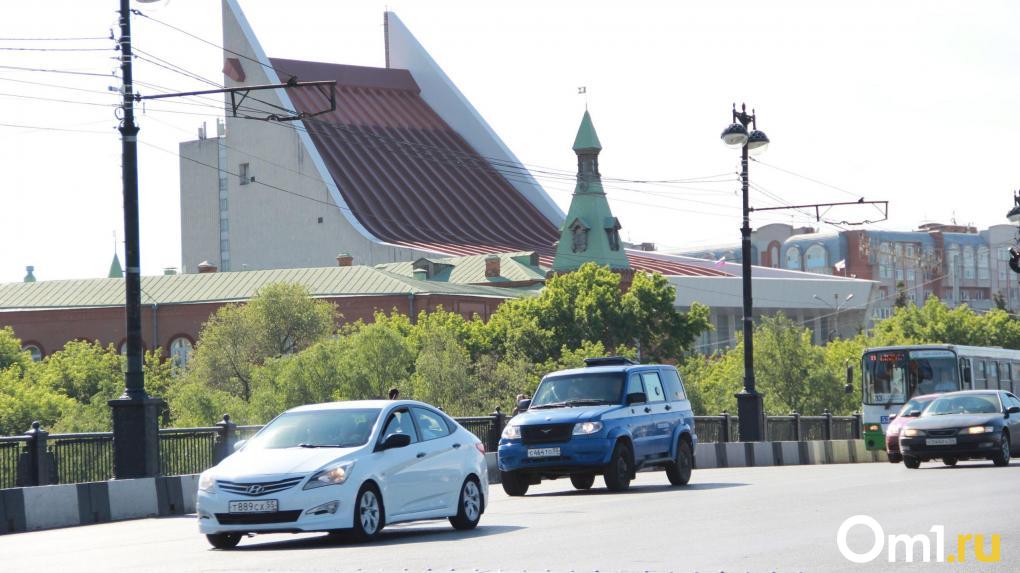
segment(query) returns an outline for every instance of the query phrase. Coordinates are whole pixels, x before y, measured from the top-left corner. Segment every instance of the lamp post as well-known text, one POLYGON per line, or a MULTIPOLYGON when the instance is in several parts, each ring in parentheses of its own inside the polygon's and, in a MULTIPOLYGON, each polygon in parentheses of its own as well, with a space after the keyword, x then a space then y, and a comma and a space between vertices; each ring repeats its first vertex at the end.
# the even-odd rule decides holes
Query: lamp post
MULTIPOLYGON (((1020 191, 1017 191, 1014 195, 1014 206, 1007 214, 1007 219, 1011 222, 1020 224, 1020 191)), ((1017 273, 1020 273, 1020 251, 1015 247, 1010 247, 1009 250, 1010 256, 1009 265, 1012 270, 1017 273)))
POLYGON ((742 267, 744 366, 744 386, 742 391, 736 394, 740 429, 740 440, 745 441, 760 441, 764 439, 764 416, 762 395, 756 391, 753 361, 753 335, 751 265, 751 230, 749 222, 749 197, 748 164, 749 153, 762 153, 767 147, 769 140, 764 132, 757 130, 754 109, 749 115, 746 111, 746 104, 742 104, 742 109, 738 113, 734 103, 732 113, 732 123, 721 133, 721 138, 728 147, 741 149, 742 213, 742 267), (746 129, 750 124, 752 131, 746 129))
MULTIPOLYGON (((148 396, 144 388, 143 361, 141 330, 140 246, 139 234, 137 136, 139 129, 134 120, 134 89, 133 85, 130 16, 130 0, 120 0, 119 18, 120 32, 119 44, 122 77, 123 117, 119 128, 122 138, 122 169, 125 251, 126 362, 125 389, 121 397, 107 402, 112 410, 114 441, 114 477, 119 479, 157 476, 159 469, 158 415, 163 404, 162 400, 148 396)), ((155 0, 138 0, 143 2, 155 0)))
POLYGON ((848 294, 846 298, 841 301, 838 293, 834 293, 834 297, 835 305, 832 305, 816 294, 813 294, 812 297, 830 308, 834 308, 834 326, 832 330, 835 336, 830 336, 829 341, 839 337, 838 318, 840 312, 844 305, 854 298, 854 294, 852 293, 848 294))

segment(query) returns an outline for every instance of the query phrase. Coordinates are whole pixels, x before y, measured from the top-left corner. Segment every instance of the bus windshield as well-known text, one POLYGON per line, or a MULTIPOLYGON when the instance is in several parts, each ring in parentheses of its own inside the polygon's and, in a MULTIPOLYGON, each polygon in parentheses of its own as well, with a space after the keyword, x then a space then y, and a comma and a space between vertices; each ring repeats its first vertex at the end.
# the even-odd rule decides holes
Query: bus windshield
POLYGON ((950 350, 890 350, 865 353, 863 362, 864 386, 864 403, 871 405, 885 405, 902 404, 915 395, 954 391, 959 389, 959 378, 956 355, 950 350))

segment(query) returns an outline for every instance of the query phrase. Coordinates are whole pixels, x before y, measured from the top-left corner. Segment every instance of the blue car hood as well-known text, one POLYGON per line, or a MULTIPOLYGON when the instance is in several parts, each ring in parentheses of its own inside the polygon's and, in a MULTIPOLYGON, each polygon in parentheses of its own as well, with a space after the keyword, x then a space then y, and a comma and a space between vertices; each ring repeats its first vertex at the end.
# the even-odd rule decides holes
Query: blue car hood
POLYGON ((597 406, 583 406, 530 410, 516 416, 511 421, 516 425, 575 423, 596 420, 605 413, 624 407, 619 405, 599 405, 597 406))

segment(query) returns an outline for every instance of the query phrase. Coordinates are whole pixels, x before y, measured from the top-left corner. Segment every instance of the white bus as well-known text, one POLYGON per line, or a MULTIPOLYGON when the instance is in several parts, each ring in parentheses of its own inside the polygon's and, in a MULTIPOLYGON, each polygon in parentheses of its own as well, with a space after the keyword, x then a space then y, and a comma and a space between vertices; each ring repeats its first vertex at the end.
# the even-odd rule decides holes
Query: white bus
POLYGON ((988 347, 979 347, 943 344, 925 344, 869 348, 862 355, 862 366, 864 439, 868 449, 879 450, 885 449, 885 431, 891 415, 896 414, 905 402, 916 395, 972 389, 999 389, 1020 393, 1020 351, 988 347))

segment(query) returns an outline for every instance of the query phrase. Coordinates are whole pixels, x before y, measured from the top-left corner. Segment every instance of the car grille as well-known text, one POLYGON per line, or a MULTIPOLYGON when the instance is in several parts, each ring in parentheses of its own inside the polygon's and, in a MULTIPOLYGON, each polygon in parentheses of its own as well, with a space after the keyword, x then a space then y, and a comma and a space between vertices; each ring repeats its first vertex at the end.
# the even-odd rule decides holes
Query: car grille
POLYGON ((938 429, 936 430, 927 430, 925 435, 932 437, 940 437, 953 436, 957 435, 958 431, 957 429, 938 429))
POLYGON ((221 525, 244 525, 286 523, 293 522, 297 520, 301 514, 301 510, 284 511, 265 513, 246 513, 240 514, 220 513, 216 513, 215 517, 221 525))
POLYGON ((221 490, 228 493, 253 497, 277 493, 288 489, 296 485, 305 478, 302 477, 296 477, 282 480, 263 482, 253 482, 243 483, 218 480, 217 485, 221 490))
POLYGON ((574 424, 545 424, 541 425, 525 425, 521 426, 521 436, 523 444, 529 444, 548 443, 569 441, 571 436, 574 424))

